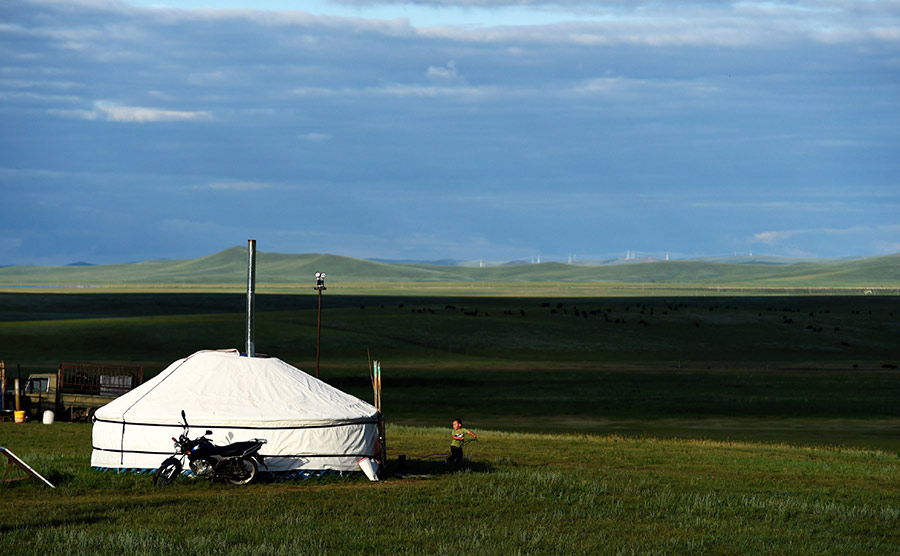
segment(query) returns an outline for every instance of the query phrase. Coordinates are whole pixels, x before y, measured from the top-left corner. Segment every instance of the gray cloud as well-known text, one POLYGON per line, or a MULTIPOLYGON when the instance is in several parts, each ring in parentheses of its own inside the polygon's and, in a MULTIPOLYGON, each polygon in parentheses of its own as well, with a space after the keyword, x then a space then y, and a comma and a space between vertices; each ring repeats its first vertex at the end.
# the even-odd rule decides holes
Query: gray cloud
POLYGON ((452 59, 444 66, 430 66, 426 72, 426 76, 431 79, 437 81, 450 82, 455 81, 460 77, 455 63, 452 59))
POLYGON ((365 256, 503 258, 484 251, 519 253, 611 252, 664 246, 675 252, 726 252, 769 239, 774 247, 831 255, 898 243, 898 231, 884 227, 896 220, 900 99, 897 3, 533 2, 531 15, 547 13, 547 20, 498 24, 516 3, 473 3, 471 13, 493 15, 482 24, 426 26, 402 18, 321 16, 299 11, 139 9, 116 2, 7 1, 0 4, 0 175, 11 228, 22 241, 5 244, 1 264, 51 249, 64 254, 65 223, 102 243, 110 233, 102 220, 66 210, 77 204, 144 224, 167 222, 158 235, 122 232, 108 248, 143 254, 177 235, 186 222, 199 221, 195 249, 234 245, 233 235, 262 229, 283 251, 302 250, 317 238, 328 238, 329 249, 365 256), (873 229, 855 234, 797 233, 801 230, 853 229, 864 224, 873 229))
POLYGON ((187 122, 208 121, 212 120, 212 115, 206 111, 189 111, 130 106, 123 106, 103 101, 96 101, 92 110, 50 110, 49 112, 57 115, 87 120, 101 120, 110 122, 129 123, 178 122, 187 122))
POLYGON ((327 133, 313 132, 307 132, 309 133, 302 134, 297 137, 303 140, 314 143, 320 143, 328 141, 334 137, 332 135, 327 133))

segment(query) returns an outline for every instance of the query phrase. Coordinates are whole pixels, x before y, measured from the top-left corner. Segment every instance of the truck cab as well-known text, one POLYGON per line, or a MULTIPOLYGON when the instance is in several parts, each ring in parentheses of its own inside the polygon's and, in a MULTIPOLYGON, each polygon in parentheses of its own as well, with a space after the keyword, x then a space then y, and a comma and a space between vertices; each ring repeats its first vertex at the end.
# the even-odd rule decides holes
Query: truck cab
POLYGON ((41 393, 46 394, 50 392, 50 384, 53 383, 55 389, 56 375, 54 374, 41 374, 39 375, 31 375, 25 385, 23 393, 29 395, 40 395, 41 393))

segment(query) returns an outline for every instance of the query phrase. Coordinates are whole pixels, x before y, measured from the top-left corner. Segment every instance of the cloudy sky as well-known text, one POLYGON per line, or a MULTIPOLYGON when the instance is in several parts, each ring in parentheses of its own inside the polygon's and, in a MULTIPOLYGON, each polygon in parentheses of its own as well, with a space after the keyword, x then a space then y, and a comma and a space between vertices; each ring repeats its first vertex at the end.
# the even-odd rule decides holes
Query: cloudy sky
POLYGON ((821 257, 891 254, 900 251, 900 2, 839 0, 670 0, 405 0, 225 1, 3 0, 0 4, 0 265, 120 262, 203 256, 256 238, 261 251, 407 259, 586 259, 637 255, 683 257, 743 254, 821 257))

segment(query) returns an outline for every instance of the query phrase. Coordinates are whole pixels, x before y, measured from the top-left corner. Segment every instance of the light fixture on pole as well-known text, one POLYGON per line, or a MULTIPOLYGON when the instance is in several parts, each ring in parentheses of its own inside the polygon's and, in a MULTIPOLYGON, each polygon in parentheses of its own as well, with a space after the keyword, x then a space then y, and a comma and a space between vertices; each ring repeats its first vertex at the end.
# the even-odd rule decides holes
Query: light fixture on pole
POLYGON ((318 313, 317 336, 316 370, 316 379, 319 375, 320 349, 321 327, 322 292, 326 289, 325 282, 326 272, 315 272, 316 284, 314 287, 318 292, 318 313))

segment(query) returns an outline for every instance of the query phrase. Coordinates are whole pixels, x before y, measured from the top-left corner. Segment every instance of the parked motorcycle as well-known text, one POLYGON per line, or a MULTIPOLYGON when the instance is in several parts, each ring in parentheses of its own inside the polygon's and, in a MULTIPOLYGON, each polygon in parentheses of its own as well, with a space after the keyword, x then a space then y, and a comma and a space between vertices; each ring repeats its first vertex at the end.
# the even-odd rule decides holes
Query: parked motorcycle
POLYGON ((184 409, 181 413, 184 424, 184 431, 177 439, 172 437, 176 454, 164 460, 153 475, 153 485, 158 486, 169 485, 182 473, 185 456, 188 460, 190 469, 195 476, 207 478, 212 482, 217 479, 221 479, 232 484, 241 485, 251 482, 256 476, 260 465, 267 468, 259 451, 266 439, 256 439, 234 443, 224 446, 215 446, 207 436, 213 433, 208 429, 204 436, 191 440, 188 436, 189 427, 184 409))

